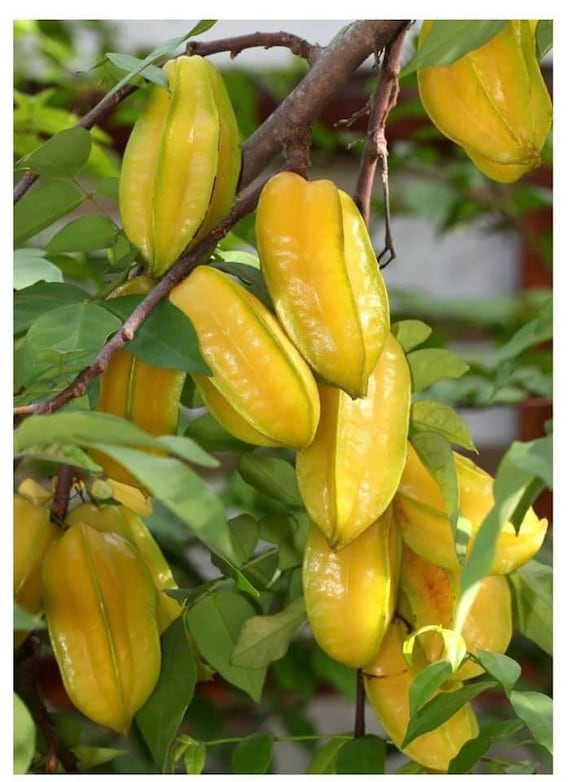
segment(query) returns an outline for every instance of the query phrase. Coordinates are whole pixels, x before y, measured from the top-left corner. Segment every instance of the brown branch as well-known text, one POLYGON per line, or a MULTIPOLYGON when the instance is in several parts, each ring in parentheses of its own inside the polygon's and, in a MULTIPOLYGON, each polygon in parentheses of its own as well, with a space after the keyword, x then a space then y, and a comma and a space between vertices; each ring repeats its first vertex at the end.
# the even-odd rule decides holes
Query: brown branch
POLYGON ((370 100, 370 115, 367 136, 357 179, 355 201, 368 225, 370 218, 370 208, 372 192, 378 161, 381 163, 382 182, 384 194, 386 223, 385 250, 395 256, 391 232, 388 181, 388 150, 385 132, 388 115, 397 102, 399 91, 399 83, 400 59, 405 36, 409 25, 406 23, 401 26, 396 36, 386 45, 376 88, 370 100))
POLYGON ((364 678, 362 669, 358 669, 356 672, 356 683, 357 687, 356 692, 355 715, 354 726, 354 737, 357 738, 362 737, 366 734, 365 721, 365 705, 366 701, 364 683, 364 678))
POLYGON ((309 127, 320 115, 323 109, 340 87, 345 84, 354 72, 370 54, 381 51, 410 23, 405 20, 362 20, 352 24, 347 31, 322 51, 310 71, 289 95, 243 145, 243 159, 242 184, 248 185, 262 172, 280 150, 283 138, 292 126, 309 127))
POLYGON ((263 185, 258 185, 242 193, 238 199, 234 208, 225 219, 192 249, 184 253, 141 303, 136 307, 118 331, 109 339, 91 365, 82 370, 69 386, 55 396, 48 400, 19 407, 14 409, 14 415, 22 416, 52 413, 71 400, 84 395, 90 383, 105 370, 112 355, 135 337, 137 331, 161 300, 198 265, 208 259, 216 245, 233 227, 238 221, 255 209, 263 185))
MULTIPOLYGON (((102 101, 79 120, 74 127, 89 129, 106 117, 114 110, 119 103, 134 92, 137 88, 135 85, 127 84, 112 95, 102 101)), ((25 194, 38 178, 39 175, 32 171, 27 171, 14 187, 13 202, 17 203, 21 198, 25 194)))
POLYGON ((57 526, 64 527, 64 520, 67 514, 70 493, 77 468, 63 463, 59 469, 55 492, 50 511, 50 521, 57 526))
POLYGON ((232 60, 246 49, 260 47, 267 49, 274 47, 281 47, 288 48, 292 53, 305 59, 310 65, 314 63, 323 49, 321 46, 312 44, 296 35, 283 32, 270 33, 264 31, 211 41, 191 41, 186 48, 186 54, 205 56, 228 51, 232 60))

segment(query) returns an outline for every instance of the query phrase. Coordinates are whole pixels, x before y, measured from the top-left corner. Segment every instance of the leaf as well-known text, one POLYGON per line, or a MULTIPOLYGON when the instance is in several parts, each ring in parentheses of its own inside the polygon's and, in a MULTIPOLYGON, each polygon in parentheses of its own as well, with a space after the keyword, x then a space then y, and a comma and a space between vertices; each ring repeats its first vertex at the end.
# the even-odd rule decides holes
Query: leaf
POLYGON ((280 458, 256 453, 245 453, 240 456, 237 465, 238 472, 247 483, 262 493, 274 499, 279 500, 292 507, 303 507, 298 488, 295 470, 291 464, 280 458))
MULTIPOLYGON (((214 267, 226 273, 235 276, 243 285, 251 293, 257 298, 271 311, 273 311, 273 303, 267 289, 261 272, 259 268, 259 262, 255 265, 251 262, 244 263, 243 257, 246 253, 232 253, 227 251, 223 252, 219 251, 215 254, 224 256, 225 260, 220 262, 215 261, 210 264, 214 267), (225 259, 229 256, 238 256, 240 261, 225 259)), ((254 259, 254 257, 247 254, 249 259, 254 259)))
POLYGON ((44 313, 31 325, 26 335, 23 346, 23 359, 24 383, 31 386, 35 381, 50 380, 78 371, 91 363, 103 346, 110 335, 120 327, 120 321, 103 307, 91 302, 68 304, 44 313))
POLYGON ((129 74, 137 70, 143 78, 158 85, 168 89, 168 78, 165 72, 153 65, 145 65, 142 59, 127 54, 121 53, 108 52, 104 56, 119 69, 125 71, 129 74))
POLYGON ((24 631, 29 631, 45 627, 45 622, 37 617, 35 617, 26 611, 26 610, 16 603, 13 604, 13 630, 24 631))
POLYGON ((412 59, 401 71, 401 78, 410 74, 420 68, 449 65, 462 57, 470 51, 479 48, 500 32, 508 20, 435 20, 431 29, 425 40, 412 59))
POLYGON ((274 735, 267 733, 259 733, 247 737, 236 746, 232 754, 231 761, 231 766, 233 774, 265 774, 271 766, 274 735))
POLYGON ((14 245, 19 246, 79 206, 84 199, 84 195, 76 185, 70 182, 60 181, 51 181, 41 182, 14 205, 14 245))
POLYGON ((545 57, 552 48, 553 42, 553 20, 549 19, 545 20, 539 20, 536 30, 536 43, 537 57, 539 61, 545 57))
POLYGON ((384 774, 386 751, 386 742, 377 736, 367 735, 350 740, 342 745, 337 755, 336 762, 336 774, 384 774))
POLYGON ((91 215, 82 217, 70 222, 51 238, 47 246, 47 251, 52 254, 72 252, 81 252, 88 253, 93 251, 111 247, 117 238, 119 230, 112 220, 108 217, 103 215, 91 215))
POLYGON ((183 719, 185 712, 193 697, 197 677, 193 654, 187 638, 185 624, 183 618, 179 617, 166 629, 161 638, 162 658, 160 677, 150 697, 136 715, 136 723, 158 769, 164 772, 170 746, 183 719))
POLYGON ((259 521, 260 536, 263 540, 277 544, 279 554, 278 565, 281 570, 286 570, 301 565, 306 545, 309 524, 307 514, 301 513, 294 516, 272 513, 262 517, 259 521))
POLYGON ((80 127, 72 127, 58 132, 39 147, 19 161, 17 168, 25 168, 45 177, 73 178, 87 162, 91 151, 91 135, 87 129, 80 127))
POLYGON ((18 695, 14 692, 13 697, 13 770, 14 774, 26 774, 32 762, 35 751, 36 734, 35 725, 30 713, 27 707, 18 695))
POLYGON ((458 445, 468 450, 477 451, 471 437, 466 423, 452 407, 444 403, 431 400, 420 400, 412 404, 411 413, 411 422, 415 431, 432 431, 442 435, 445 439, 458 445))
POLYGON ((207 748, 205 744, 201 742, 196 742, 196 743, 188 745, 183 756, 185 771, 187 775, 191 774, 196 775, 201 774, 205 765, 207 756, 207 748))
POLYGON ((36 248, 22 248, 14 251, 14 265, 13 288, 19 290, 29 287, 40 281, 52 282, 59 283, 63 282, 62 270, 44 258, 44 250, 36 248))
POLYGON ((511 445, 508 452, 508 458, 521 470, 529 474, 538 478, 551 490, 553 489, 553 436, 549 435, 541 438, 526 442, 516 442, 511 445))
POLYGON ((127 754, 127 751, 123 749, 92 746, 86 746, 81 745, 77 746, 73 746, 71 750, 78 760, 78 769, 82 774, 97 766, 110 762, 116 758, 127 754))
POLYGON ((481 664, 493 679, 499 683, 503 688, 508 697, 521 675, 521 668, 520 664, 506 655, 481 649, 476 650, 481 664))
POLYGON ((524 324, 511 338, 508 342, 497 349, 494 354, 493 359, 493 364, 498 364, 517 357, 529 349, 552 339, 553 329, 552 299, 550 298, 545 302, 536 318, 531 321, 524 324))
POLYGON ((229 521, 230 532, 234 548, 238 553, 240 564, 245 564, 253 554, 257 545, 259 538, 259 528, 257 520, 253 517, 246 514, 242 514, 229 521))
MULTIPOLYGON (((33 285, 16 291, 14 298, 14 333, 18 334, 24 331, 38 318, 43 314, 51 310, 68 304, 84 302, 89 297, 83 289, 66 283, 44 282, 38 282, 33 285)), ((17 250, 16 252, 27 252, 27 250, 17 250)))
POLYGON ((535 560, 531 560, 509 576, 513 598, 513 605, 514 625, 518 632, 538 645, 543 651, 552 656, 553 652, 553 589, 552 568, 535 560))
POLYGON ((391 331, 400 344, 403 350, 407 353, 428 339, 432 332, 432 328, 420 320, 408 319, 392 324, 391 331))
POLYGON ((231 658, 233 663, 247 668, 260 669, 267 668, 272 661, 282 658, 286 653, 293 637, 306 622, 306 615, 303 598, 298 598, 280 612, 267 616, 254 616, 244 624, 231 658))
POLYGON ((527 726, 536 741, 548 750, 552 755, 553 747, 552 725, 553 721, 553 703, 551 698, 544 693, 530 691, 526 692, 520 691, 513 691, 510 696, 510 702, 516 714, 527 726))
MULTIPOLYGON (((182 311, 167 300, 162 300, 153 310, 137 331, 133 340, 126 344, 124 349, 151 366, 178 369, 191 373, 195 372, 210 376, 212 372, 204 360, 200 352, 198 338, 192 322, 182 311)), ((137 305, 144 300, 145 296, 126 296, 106 300, 101 305, 125 322, 137 305)))
POLYGON ((307 774, 319 774, 334 773, 336 760, 340 749, 348 742, 354 740, 349 736, 344 737, 335 737, 328 742, 314 754, 305 772, 307 774))
POLYGON ((205 467, 214 468, 220 465, 219 460, 215 458, 203 449, 199 445, 189 438, 180 436, 170 435, 162 435, 157 437, 157 441, 165 446, 169 452, 186 461, 205 467))
POLYGON ((445 722, 463 706, 483 691, 494 686, 494 682, 482 682, 466 685, 454 691, 441 693, 437 695, 411 717, 406 734, 402 742, 403 749, 414 739, 440 726, 445 722))
POLYGON ((217 451, 242 452, 251 450, 252 446, 241 441, 229 434, 208 412, 195 418, 188 423, 185 434, 195 440, 206 449, 210 451, 217 451))
POLYGON ((458 753, 450 762, 448 770, 448 774, 458 774, 470 772, 481 758, 488 753, 496 740, 508 737, 519 731, 523 727, 523 723, 519 720, 514 719, 498 722, 494 722, 488 725, 481 725, 478 736, 466 742, 458 753))
POLYGON ((256 702, 260 702, 266 670, 254 670, 237 666, 230 661, 244 623, 255 615, 255 611, 247 599, 241 595, 228 589, 219 589, 197 601, 191 608, 187 616, 187 621, 190 632, 202 655, 211 666, 226 680, 245 692, 256 702))
POLYGON ((463 376, 469 369, 469 365, 461 358, 448 350, 440 348, 425 348, 407 354, 412 378, 412 389, 414 393, 419 393, 432 384, 443 379, 453 379, 463 376))
POLYGON ((427 666, 417 674, 410 687, 409 696, 410 714, 415 715, 433 696, 441 686, 444 683, 448 680, 452 672, 451 664, 446 660, 439 660, 427 666))

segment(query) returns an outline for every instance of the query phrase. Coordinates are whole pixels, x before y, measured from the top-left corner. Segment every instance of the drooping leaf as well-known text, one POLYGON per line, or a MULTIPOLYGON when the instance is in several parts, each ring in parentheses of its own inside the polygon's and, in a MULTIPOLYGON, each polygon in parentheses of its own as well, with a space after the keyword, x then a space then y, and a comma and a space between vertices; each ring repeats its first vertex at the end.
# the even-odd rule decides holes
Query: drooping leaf
POLYGON ((18 162, 18 169, 27 169, 45 177, 69 178, 74 177, 87 162, 91 151, 91 135, 87 129, 80 127, 72 127, 58 132, 36 149, 18 162))
POLYGON ((386 751, 386 742, 378 736, 368 735, 352 739, 340 747, 336 760, 336 774, 384 774, 386 751))
POLYGON ((306 621, 306 615, 303 598, 299 598, 288 605, 280 612, 266 616, 255 616, 246 621, 241 630, 240 635, 232 655, 232 663, 254 669, 266 669, 273 660, 279 659, 286 654, 292 639, 306 621))
MULTIPOLYGON (((37 282, 28 287, 16 291, 14 298, 14 333, 18 334, 26 330, 37 318, 53 309, 70 304, 83 302, 89 298, 87 294, 83 289, 66 283, 46 282, 37 282)), ((26 252, 25 250, 15 252, 26 252)))
POLYGON ((197 677, 193 654, 187 638, 184 620, 180 616, 164 632, 161 639, 162 659, 160 678, 150 697, 136 715, 137 725, 158 769, 164 770, 167 760, 170 746, 175 736, 187 708, 193 697, 197 677))
POLYGON ((320 748, 313 756, 305 772, 307 774, 322 774, 335 773, 335 767, 338 754, 341 748, 347 743, 353 740, 350 735, 345 737, 336 737, 331 739, 320 748))
POLYGON ((391 331, 400 344, 404 352, 408 353, 419 345, 426 341, 432 332, 432 328, 420 320, 409 319, 398 321, 391 326, 391 331))
POLYGON ((269 733, 258 733, 247 737, 236 746, 232 754, 231 761, 232 772, 235 774, 265 774, 271 766, 272 758, 272 752, 274 741, 274 736, 269 733))
POLYGON ((451 761, 448 770, 448 774, 462 774, 471 772, 480 759, 489 752, 495 741, 512 736, 524 726, 520 720, 512 719, 481 726, 478 736, 466 742, 459 752, 451 761))
POLYGON ((420 68, 449 65, 462 57, 470 51, 479 48, 500 32, 508 20, 434 20, 433 25, 422 46, 406 66, 402 69, 401 77, 408 75, 420 68))
POLYGON ((35 724, 28 709, 20 697, 15 692, 13 695, 13 770, 15 774, 26 774, 32 762, 35 750, 36 736, 36 731, 35 724))
POLYGON ((218 467, 220 462, 195 442, 187 437, 172 435, 162 435, 157 438, 158 442, 164 445, 168 451, 184 460, 200 466, 212 468, 218 467))
POLYGON ((13 288, 17 291, 32 286, 39 281, 58 283, 63 282, 63 276, 61 270, 45 258, 44 250, 37 248, 27 248, 18 249, 14 251, 14 263, 13 288))
POLYGON ((85 196, 75 184, 65 181, 40 181, 37 186, 24 195, 14 206, 14 244, 19 246, 75 209, 81 204, 85 196))
POLYGON ((412 404, 411 413, 411 421, 414 431, 431 431, 440 434, 447 440, 468 450, 477 451, 470 434, 466 423, 450 405, 432 400, 420 400, 412 404))
POLYGON ((521 675, 521 667, 519 663, 506 655, 481 649, 477 653, 480 662, 490 676, 502 686, 508 697, 521 675))
POLYGON ((51 238, 47 246, 47 251, 51 254, 74 252, 82 252, 87 253, 106 248, 111 247, 116 240, 119 230, 109 217, 102 215, 87 215, 70 222, 51 238))
POLYGON ((205 766, 207 755, 207 748, 205 744, 201 742, 195 742, 195 743, 187 746, 183 756, 185 771, 189 776, 191 774, 196 775, 201 774, 205 766))
POLYGON ((295 470, 291 464, 280 458, 256 453, 245 453, 240 456, 237 465, 238 472, 245 481, 259 491, 292 507, 302 507, 302 501, 299 494, 295 470))
POLYGON ((256 670, 240 667, 231 662, 232 656, 244 623, 255 615, 252 605, 245 597, 228 589, 219 589, 197 601, 191 608, 187 615, 187 622, 191 634, 205 660, 228 681, 244 691, 256 702, 260 701, 266 670, 256 670))
POLYGON ((535 643, 548 654, 553 655, 553 577, 552 568, 535 560, 532 560, 508 576, 512 587, 514 625, 518 632, 535 643))
POLYGON ((461 358, 448 350, 440 348, 425 348, 409 352, 407 356, 412 378, 412 389, 414 393, 418 393, 439 380, 448 379, 453 379, 463 376, 469 369, 469 365, 461 358))
POLYGON ((410 713, 412 715, 416 714, 434 695, 441 686, 450 677, 452 670, 450 663, 446 660, 438 660, 420 671, 414 679, 411 685, 409 693, 410 713))
POLYGON ((510 696, 511 704, 516 714, 527 726, 536 741, 548 750, 552 755, 553 751, 553 737, 552 733, 553 721, 553 699, 544 693, 535 691, 524 691, 514 690, 510 696))

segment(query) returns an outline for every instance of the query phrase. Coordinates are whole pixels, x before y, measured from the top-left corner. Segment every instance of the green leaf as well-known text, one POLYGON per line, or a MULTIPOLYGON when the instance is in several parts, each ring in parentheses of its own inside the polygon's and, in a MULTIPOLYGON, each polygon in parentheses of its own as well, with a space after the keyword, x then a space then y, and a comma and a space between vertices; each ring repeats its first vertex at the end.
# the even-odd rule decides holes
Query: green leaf
POLYGON ((18 168, 23 168, 31 170, 40 175, 48 177, 73 178, 87 162, 91 151, 91 135, 87 129, 79 127, 72 127, 58 132, 39 147, 18 162, 18 168))
POLYGON ((294 516, 272 513, 262 517, 259 521, 260 536, 264 540, 278 545, 279 556, 278 563, 280 570, 285 570, 301 565, 306 545, 309 524, 307 514, 301 513, 294 516))
POLYGON ((181 616, 167 628, 161 637, 162 659, 160 678, 150 697, 136 715, 136 723, 158 769, 164 771, 170 746, 183 719, 185 712, 193 697, 196 683, 196 670, 193 654, 187 638, 184 620, 181 616))
POLYGON ((88 473, 96 474, 101 473, 101 468, 99 464, 88 456, 79 446, 66 444, 54 443, 40 447, 31 447, 21 452, 21 455, 31 458, 54 464, 65 464, 73 466, 88 473))
POLYGON ((207 748, 205 744, 201 742, 196 742, 196 743, 188 745, 183 756, 185 771, 189 776, 190 774, 197 775, 201 774, 205 765, 207 756, 207 748))
POLYGON ((419 345, 426 341, 432 332, 432 328, 420 320, 408 319, 392 324, 391 331, 400 344, 403 350, 407 353, 419 345))
POLYGON ((97 355, 110 335, 120 327, 119 320, 103 308, 91 302, 70 304, 50 310, 42 315, 30 326, 23 343, 23 368, 25 385, 33 386, 33 382, 51 380, 66 374, 75 373, 89 364, 97 355))
POLYGON ((13 697, 13 770, 14 774, 25 774, 28 770, 32 762, 35 750, 36 733, 35 724, 27 707, 18 695, 14 692, 13 697))
POLYGON ((17 247, 75 209, 84 201, 84 195, 76 185, 70 182, 60 181, 41 182, 16 203, 14 209, 14 242, 17 247))
POLYGON ((520 720, 512 719, 481 726, 478 736, 466 742, 458 753, 450 762, 447 774, 460 774, 470 772, 481 758, 489 752, 495 741, 508 737, 521 730, 523 724, 520 720))
POLYGON ((402 744, 403 749, 416 738, 440 726, 468 702, 485 690, 495 686, 493 682, 481 682, 467 685, 454 691, 441 693, 437 695, 412 716, 402 744))
POLYGON ((245 453, 240 456, 237 465, 238 472, 245 481, 259 491, 274 499, 279 500, 292 507, 302 507, 302 501, 299 494, 295 470, 293 466, 281 458, 255 453, 245 453))
POLYGON ((247 668, 264 669, 268 667, 270 663, 282 657, 286 654, 292 639, 307 620, 303 598, 298 598, 278 613, 267 616, 255 616, 245 622, 231 658, 233 663, 247 668))
POLYGON ((205 467, 214 468, 219 466, 220 462, 191 439, 186 437, 171 435, 164 435, 157 437, 157 441, 164 445, 170 453, 186 461, 205 467))
POLYGON ((350 736, 344 736, 332 738, 314 754, 305 772, 307 774, 320 774, 335 773, 335 766, 338 754, 341 748, 347 743, 353 740, 350 736))
POLYGON ((468 450, 477 451, 471 437, 466 423, 452 407, 444 403, 431 400, 420 400, 412 404, 411 413, 411 422, 415 431, 431 431, 442 435, 445 439, 458 445, 468 450))
POLYGON ((553 20, 549 19, 545 20, 539 20, 536 30, 536 45, 537 57, 539 61, 545 57, 552 48, 553 42, 553 20))
POLYGON ((49 261, 45 259, 44 250, 36 248, 22 248, 14 251, 14 264, 13 287, 17 291, 33 285, 39 281, 53 282, 58 283, 63 282, 63 276, 61 270, 49 261))
POLYGON ((232 754, 231 761, 232 772, 235 774, 265 774, 271 766, 272 758, 272 752, 274 741, 274 735, 267 733, 259 733, 247 737, 236 746, 232 754))
MULTIPOLYGON (((83 289, 66 283, 44 282, 38 282, 28 287, 16 291, 14 297, 14 333, 18 334, 26 330, 36 320, 45 313, 68 304, 84 302, 89 297, 83 289)), ((19 250, 15 252, 26 252, 27 250, 19 250)))
POLYGON ((507 343, 498 348, 495 352, 493 358, 494 363, 498 364, 517 357, 529 349, 552 339, 553 329, 553 303, 551 298, 545 302, 540 311, 538 317, 529 322, 524 324, 511 338, 507 343))
POLYGON ((451 64, 469 52, 482 46, 501 31, 508 20, 435 20, 427 37, 412 59, 401 71, 401 78, 410 74, 420 68, 442 66, 451 64))
POLYGON ((520 691, 513 691, 510 696, 510 702, 516 714, 527 726, 536 741, 543 746, 552 754, 553 748, 552 726, 553 722, 553 703, 551 698, 544 693, 530 691, 526 692, 520 691))
POLYGON ((508 457, 520 470, 525 472, 540 479, 551 491, 553 487, 553 436, 549 435, 541 438, 526 442, 516 442, 511 445, 508 452, 508 457))
POLYGON ((252 446, 241 441, 229 434, 208 412, 197 417, 190 421, 185 431, 185 434, 195 440, 206 449, 212 451, 216 451, 243 452, 252 450, 252 446))
POLYGON ((481 649, 476 651, 480 662, 490 676, 502 686, 508 697, 521 675, 521 668, 520 664, 506 655, 481 649))
POLYGON ((259 538, 259 528, 257 520, 253 517, 246 514, 242 514, 229 521, 230 532, 233 543, 234 549, 238 552, 240 564, 245 564, 253 554, 257 545, 259 538))
POLYGON ((336 759, 336 774, 384 774, 386 751, 386 742, 377 736, 369 735, 352 739, 341 746, 336 759))
MULTIPOLYGON (((151 366, 178 369, 191 373, 195 372, 210 376, 211 371, 200 353, 198 338, 192 322, 182 311, 167 300, 162 300, 153 310, 137 331, 133 340, 126 344, 124 349, 151 366)), ((145 296, 125 296, 107 300, 101 305, 120 318, 122 322, 126 321, 137 305, 144 300, 145 296)))
POLYGON ((153 65, 145 65, 143 60, 128 54, 109 52, 104 56, 119 69, 130 74, 134 71, 138 71, 143 78, 158 85, 168 89, 168 78, 165 72, 153 65))
POLYGON ((410 711, 410 715, 415 715, 433 696, 441 686, 444 683, 448 680, 452 672, 451 664, 446 660, 439 660, 427 666, 417 674, 410 687, 409 695, 410 711))
POLYGON ((245 288, 257 298, 271 311, 273 311, 273 303, 268 292, 261 272, 259 268, 259 262, 256 257, 249 254, 227 251, 217 251, 216 255, 222 256, 224 260, 220 262, 215 261, 210 264, 226 273, 234 276, 242 283, 245 288), (240 260, 229 260, 237 256, 240 260))
POLYGON ((86 746, 80 745, 78 746, 73 746, 71 750, 78 760, 78 768, 81 773, 84 773, 95 767, 110 762, 119 757, 127 754, 126 749, 100 747, 94 746, 86 746))
POLYGON ((230 661, 244 623, 256 614, 249 601, 241 595, 228 589, 219 589, 197 601, 191 608, 187 616, 187 621, 190 632, 202 655, 206 660, 223 678, 245 692, 256 702, 260 702, 266 670, 254 670, 237 666, 230 661))
POLYGON ((45 622, 37 617, 35 617, 29 613, 15 602, 13 608, 13 630, 18 631, 29 631, 45 627, 45 622))
POLYGON ((119 230, 112 220, 108 217, 103 215, 91 215, 78 218, 65 226, 49 240, 47 251, 52 254, 72 252, 80 252, 89 253, 93 251, 111 247, 117 238, 119 230))
POLYGON ((445 379, 453 379, 463 376, 469 369, 469 365, 461 358, 448 350, 440 348, 425 348, 407 354, 412 378, 412 389, 414 393, 418 393, 437 381, 445 379))
POLYGON ((531 560, 509 576, 513 598, 513 605, 514 625, 518 632, 538 645, 543 651, 552 656, 553 652, 553 579, 552 568, 535 560, 531 560))

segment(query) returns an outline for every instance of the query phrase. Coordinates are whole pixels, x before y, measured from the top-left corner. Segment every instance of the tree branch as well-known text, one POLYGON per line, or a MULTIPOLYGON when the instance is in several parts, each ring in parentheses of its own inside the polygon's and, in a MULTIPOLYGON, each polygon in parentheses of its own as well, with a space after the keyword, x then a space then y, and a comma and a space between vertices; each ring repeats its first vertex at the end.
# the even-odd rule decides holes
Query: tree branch
POLYGON ((321 46, 312 44, 296 35, 283 32, 270 33, 266 32, 257 32, 213 41, 191 41, 186 48, 186 54, 205 56, 228 51, 232 60, 246 49, 260 47, 267 49, 274 47, 282 47, 290 49, 292 53, 305 59, 310 65, 314 63, 323 49, 321 46))

